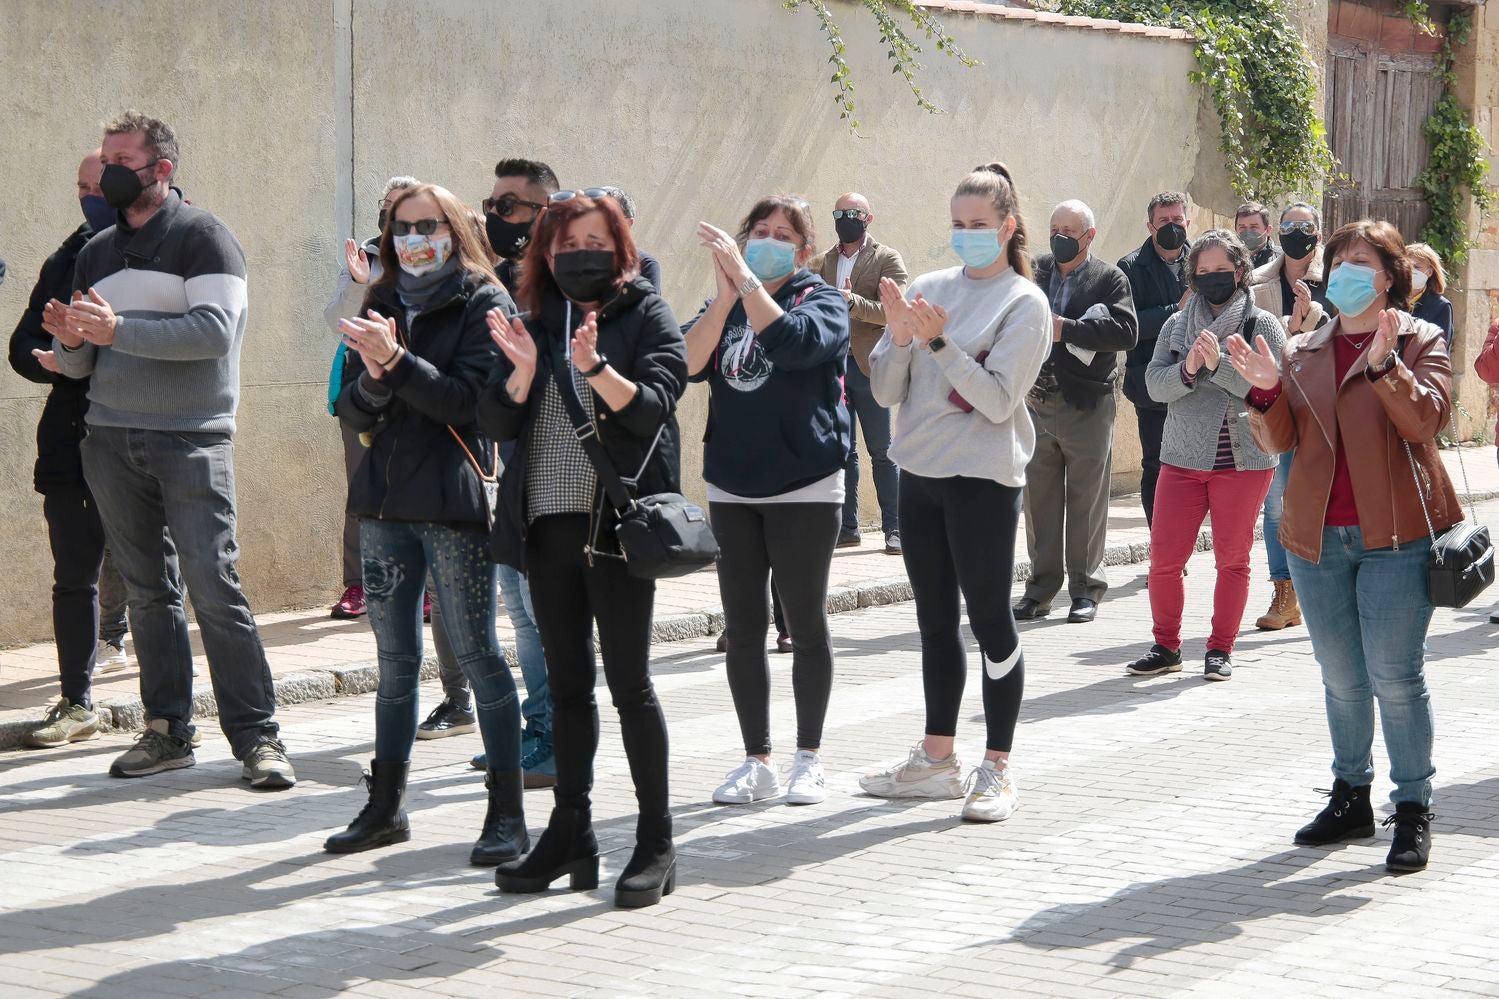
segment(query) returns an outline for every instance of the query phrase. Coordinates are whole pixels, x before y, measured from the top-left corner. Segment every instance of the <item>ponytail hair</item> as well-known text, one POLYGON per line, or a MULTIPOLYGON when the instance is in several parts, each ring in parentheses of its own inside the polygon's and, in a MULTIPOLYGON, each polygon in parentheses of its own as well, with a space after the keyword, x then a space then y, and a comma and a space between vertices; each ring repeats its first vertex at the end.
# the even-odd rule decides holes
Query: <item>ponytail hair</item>
POLYGON ((1016 222, 1015 231, 1006 248, 1008 264, 1025 279, 1032 279, 1032 272, 1029 254, 1027 250, 1028 240, 1025 222, 1021 212, 1011 173, 1004 163, 997 161, 978 165, 958 186, 953 197, 970 195, 988 198, 1002 218, 1013 216, 1016 222))

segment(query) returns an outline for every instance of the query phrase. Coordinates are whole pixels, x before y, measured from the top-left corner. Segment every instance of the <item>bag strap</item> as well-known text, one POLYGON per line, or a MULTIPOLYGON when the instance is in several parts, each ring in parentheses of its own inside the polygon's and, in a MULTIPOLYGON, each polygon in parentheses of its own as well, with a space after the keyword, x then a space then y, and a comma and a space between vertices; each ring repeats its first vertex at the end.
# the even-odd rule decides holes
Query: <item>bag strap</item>
MULTIPOLYGON (((487 483, 497 483, 500 475, 499 446, 497 442, 492 444, 492 473, 485 473, 482 466, 461 436, 452 425, 448 424, 446 428, 452 436, 458 443, 481 481, 487 483)), ((396 324, 396 336, 401 347, 409 353, 410 348, 398 320, 396 324)))
POLYGON ((1444 565, 1444 557, 1440 548, 1437 543, 1438 539, 1425 497, 1424 491, 1411 446, 1409 442, 1402 439, 1402 443, 1408 458, 1418 499, 1429 534, 1429 538, 1432 552, 1438 566, 1444 565))

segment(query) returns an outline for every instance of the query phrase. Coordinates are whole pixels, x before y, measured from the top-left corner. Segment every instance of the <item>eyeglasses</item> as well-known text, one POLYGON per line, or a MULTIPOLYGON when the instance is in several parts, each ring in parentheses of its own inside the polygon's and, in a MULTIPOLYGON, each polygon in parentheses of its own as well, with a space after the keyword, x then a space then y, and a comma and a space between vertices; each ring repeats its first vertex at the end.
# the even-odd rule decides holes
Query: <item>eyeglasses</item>
POLYGON ((525 200, 514 194, 504 194, 499 198, 486 198, 482 200, 481 207, 486 214, 495 214, 504 219, 514 213, 517 207, 526 207, 539 212, 546 207, 542 204, 525 200))
POLYGON ((596 199, 611 196, 612 192, 608 188, 595 187, 576 191, 572 190, 554 192, 549 197, 549 203, 555 204, 564 202, 580 196, 596 199))
POLYGON ((833 220, 838 220, 846 218, 856 220, 867 220, 868 214, 860 210, 854 209, 839 210, 835 209, 832 213, 833 220))
POLYGON ((1282 221, 1279 225, 1279 230, 1282 235, 1288 235, 1294 232, 1300 232, 1306 235, 1314 235, 1317 230, 1316 223, 1311 221, 1297 220, 1295 221, 1282 221))
POLYGON ((405 236, 413 232, 422 235, 432 235, 440 225, 448 225, 446 219, 427 218, 413 221, 391 220, 389 224, 393 236, 405 236))

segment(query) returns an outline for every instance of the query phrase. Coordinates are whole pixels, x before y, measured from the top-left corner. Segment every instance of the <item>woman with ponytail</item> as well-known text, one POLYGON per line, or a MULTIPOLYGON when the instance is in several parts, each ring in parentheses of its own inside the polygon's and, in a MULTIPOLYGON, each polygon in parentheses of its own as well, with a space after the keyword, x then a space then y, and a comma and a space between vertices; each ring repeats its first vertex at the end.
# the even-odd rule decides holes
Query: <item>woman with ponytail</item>
POLYGON ((894 282, 883 281, 880 294, 889 326, 871 355, 872 391, 881 406, 899 406, 890 456, 901 467, 900 524, 904 558, 916 601, 926 705, 925 735, 903 762, 860 781, 867 794, 893 798, 960 798, 967 792, 962 818, 988 822, 1006 820, 1018 805, 1018 792, 1008 764, 1023 691, 1023 660, 1010 597, 1025 470, 1036 440, 1024 401, 1051 347, 1051 309, 1045 296, 1031 280, 1024 224, 1009 171, 1001 163, 980 166, 961 182, 951 200, 951 247, 964 264, 918 277, 903 297, 894 282), (960 594, 981 652, 986 742, 984 761, 965 782, 953 743, 967 674, 967 655, 960 627, 960 594))

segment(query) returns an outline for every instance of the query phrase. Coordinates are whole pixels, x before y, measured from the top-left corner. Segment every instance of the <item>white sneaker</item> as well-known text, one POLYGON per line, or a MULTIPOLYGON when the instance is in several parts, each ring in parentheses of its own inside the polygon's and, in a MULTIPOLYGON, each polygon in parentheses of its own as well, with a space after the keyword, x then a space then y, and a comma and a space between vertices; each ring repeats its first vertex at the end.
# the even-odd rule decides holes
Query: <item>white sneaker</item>
POLYGON ((96 654, 96 673, 112 673, 124 670, 128 664, 129 659, 125 652, 122 644, 116 645, 104 640, 100 640, 97 645, 96 654))
POLYGON ((1007 820, 1017 808, 1019 799, 1018 790, 1008 767, 998 768, 996 761, 985 760, 980 767, 972 771, 964 787, 969 791, 961 813, 962 820, 980 822, 995 822, 1007 820))
POLYGON ((788 804, 814 804, 823 802, 826 798, 825 776, 818 752, 799 749, 794 756, 786 785, 786 800, 788 804))
POLYGON ((755 757, 747 757, 738 768, 726 775, 726 781, 714 791, 712 797, 714 802, 724 804, 742 804, 779 797, 782 793, 778 776, 768 765, 755 757))
POLYGON ((959 761, 955 753, 944 760, 934 760, 925 754, 919 742, 911 749, 907 760, 881 772, 867 775, 860 779, 860 786, 869 795, 886 798, 954 799, 962 797, 964 792, 959 761))

